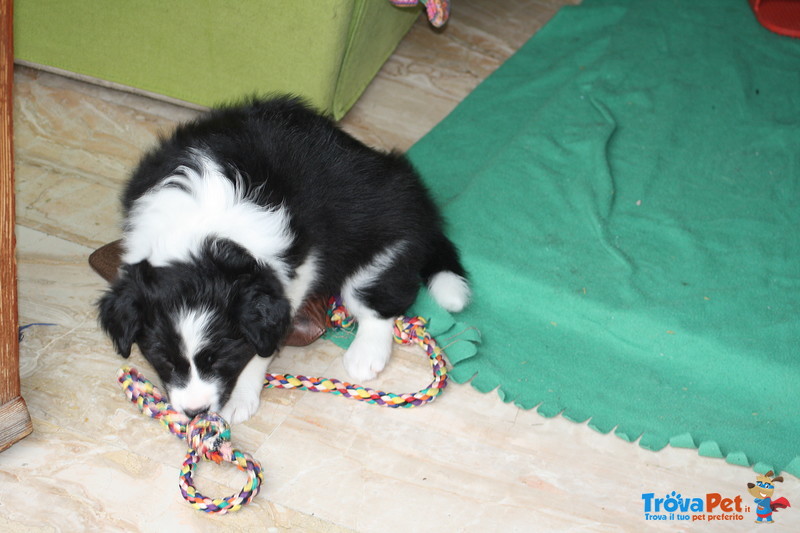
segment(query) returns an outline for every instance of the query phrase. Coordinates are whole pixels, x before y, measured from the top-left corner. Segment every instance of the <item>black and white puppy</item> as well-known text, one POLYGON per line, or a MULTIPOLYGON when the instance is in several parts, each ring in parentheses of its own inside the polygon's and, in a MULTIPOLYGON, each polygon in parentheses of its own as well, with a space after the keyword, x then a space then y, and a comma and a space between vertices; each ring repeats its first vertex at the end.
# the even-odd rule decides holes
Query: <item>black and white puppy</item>
POLYGON ((407 311, 424 281, 437 302, 450 311, 460 311, 471 295, 456 248, 444 234, 440 215, 409 161, 402 155, 381 153, 365 146, 294 98, 276 98, 215 110, 179 128, 143 158, 123 192, 124 254, 119 278, 98 302, 100 323, 121 355, 128 358, 134 342, 157 372, 174 407, 190 416, 212 409, 233 423, 248 419, 257 409, 269 357, 278 349, 297 309, 312 294, 340 294, 359 324, 356 337, 344 356, 344 367, 358 381, 374 378, 388 362, 392 347, 393 318, 407 311))

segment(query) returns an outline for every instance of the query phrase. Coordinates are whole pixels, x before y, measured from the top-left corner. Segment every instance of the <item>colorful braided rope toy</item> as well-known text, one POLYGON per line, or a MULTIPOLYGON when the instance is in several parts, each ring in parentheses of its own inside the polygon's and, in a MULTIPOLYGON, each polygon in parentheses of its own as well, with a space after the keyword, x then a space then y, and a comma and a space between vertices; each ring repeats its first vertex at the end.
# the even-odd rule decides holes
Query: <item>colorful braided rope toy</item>
POLYGON ((394 5, 400 7, 412 7, 422 3, 425 7, 427 16, 431 25, 438 28, 443 26, 448 20, 450 12, 450 0, 389 0, 394 5))
MULTIPOLYGON (((117 379, 128 399, 139 407, 143 413, 158 420, 174 434, 188 443, 188 451, 180 472, 179 487, 184 498, 195 508, 210 513, 223 514, 240 509, 257 495, 263 482, 263 472, 260 464, 247 453, 234 449, 230 441, 230 428, 226 421, 214 413, 201 414, 191 420, 173 408, 158 389, 134 368, 125 365, 118 372, 117 379), (248 475, 248 480, 239 492, 226 498, 213 499, 203 495, 194 488, 193 476, 200 457, 219 463, 223 461, 230 462, 248 475)), ((395 394, 376 390, 333 379, 266 373, 264 388, 300 389, 315 392, 328 392, 372 404, 389 407, 410 407, 423 405, 435 399, 447 383, 447 372, 442 350, 427 331, 425 318, 419 317, 399 317, 395 323, 394 334, 395 342, 403 344, 417 343, 424 349, 429 358, 433 373, 433 381, 425 388, 415 393, 395 394)), ((352 328, 355 323, 338 298, 331 298, 328 314, 329 327, 352 328)))

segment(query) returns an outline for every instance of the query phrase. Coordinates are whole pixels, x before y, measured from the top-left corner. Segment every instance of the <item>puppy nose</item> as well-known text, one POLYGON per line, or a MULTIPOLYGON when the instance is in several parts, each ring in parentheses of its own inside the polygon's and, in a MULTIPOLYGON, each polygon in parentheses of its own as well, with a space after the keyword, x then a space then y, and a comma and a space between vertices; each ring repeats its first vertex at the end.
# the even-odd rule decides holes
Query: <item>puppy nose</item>
POLYGON ((209 410, 210 406, 199 407, 201 408, 191 409, 185 409, 184 414, 189 418, 194 418, 199 415, 207 413, 209 410))

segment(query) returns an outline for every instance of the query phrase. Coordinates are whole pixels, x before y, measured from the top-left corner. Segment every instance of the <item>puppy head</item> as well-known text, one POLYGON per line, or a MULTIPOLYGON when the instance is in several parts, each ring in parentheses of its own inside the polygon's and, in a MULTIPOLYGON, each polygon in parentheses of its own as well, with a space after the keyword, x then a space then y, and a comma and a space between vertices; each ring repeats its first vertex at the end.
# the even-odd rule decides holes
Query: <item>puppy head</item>
POLYGON ((173 406, 189 416, 208 410, 220 411, 228 401, 242 371, 254 356, 269 357, 276 351, 290 324, 290 305, 276 276, 268 266, 259 264, 244 249, 229 241, 207 242, 200 253, 189 262, 155 267, 146 262, 123 266, 120 277, 98 302, 100 325, 110 337, 119 355, 128 357, 135 342, 156 371, 173 406))

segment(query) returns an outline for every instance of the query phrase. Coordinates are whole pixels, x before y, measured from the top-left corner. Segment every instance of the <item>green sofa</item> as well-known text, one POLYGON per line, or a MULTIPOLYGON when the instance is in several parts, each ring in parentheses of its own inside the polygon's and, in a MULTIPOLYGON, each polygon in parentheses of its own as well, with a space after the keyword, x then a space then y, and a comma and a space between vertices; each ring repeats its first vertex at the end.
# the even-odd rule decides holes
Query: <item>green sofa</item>
POLYGON ((17 60, 107 81, 208 107, 256 93, 287 92, 302 96, 338 120, 352 106, 419 15, 420 9, 395 7, 385 0, 16 0, 14 8, 14 46, 17 60))

